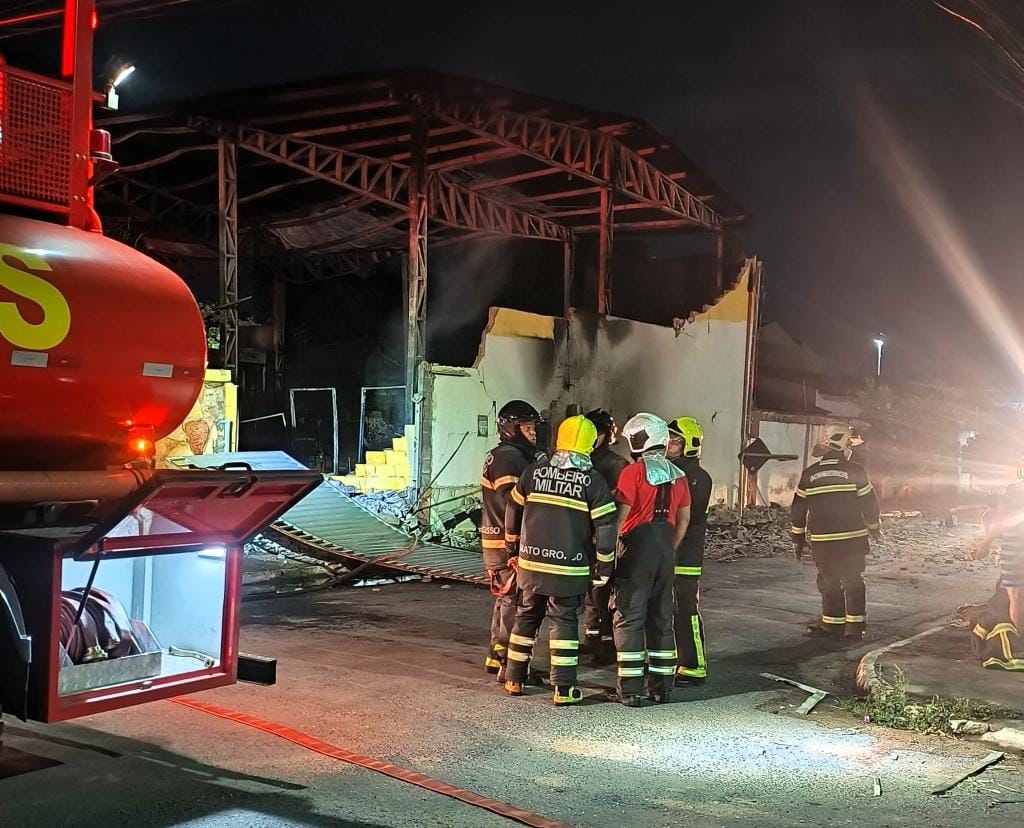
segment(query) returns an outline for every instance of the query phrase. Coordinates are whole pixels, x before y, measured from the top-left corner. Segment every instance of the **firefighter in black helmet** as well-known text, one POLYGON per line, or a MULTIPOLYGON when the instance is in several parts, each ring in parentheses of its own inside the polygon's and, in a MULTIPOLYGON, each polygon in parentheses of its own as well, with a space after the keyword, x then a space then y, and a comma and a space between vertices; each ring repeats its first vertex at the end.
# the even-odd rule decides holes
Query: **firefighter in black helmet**
MULTIPOLYGON (((609 583, 593 586, 587 596, 584 611, 585 638, 583 650, 589 654, 593 667, 616 663, 612 624, 612 615, 609 605, 612 587, 609 583)), ((598 408, 585 415, 596 427, 598 439, 590 458, 594 467, 606 481, 611 491, 615 491, 620 475, 629 464, 628 460, 612 448, 618 443, 619 432, 617 424, 608 411, 598 408)))
POLYGON ((541 419, 539 412, 528 403, 521 400, 513 400, 504 405, 498 413, 497 423, 500 442, 486 457, 481 478, 483 513, 481 523, 481 541, 484 563, 489 575, 491 590, 495 597, 490 634, 490 647, 485 660, 485 671, 498 675, 498 680, 503 681, 502 671, 506 662, 508 642, 515 614, 516 590, 515 572, 509 568, 505 539, 505 513, 509 494, 524 470, 540 456, 536 446, 537 439, 536 428, 541 419))
POLYGON ((668 423, 670 436, 667 457, 685 473, 691 494, 691 517, 683 540, 677 550, 674 571, 674 586, 676 602, 675 631, 679 659, 676 681, 676 686, 699 685, 705 682, 707 674, 704 627, 699 607, 700 584, 704 557, 708 512, 713 486, 712 479, 700 462, 704 433, 698 421, 691 417, 680 417, 668 423))

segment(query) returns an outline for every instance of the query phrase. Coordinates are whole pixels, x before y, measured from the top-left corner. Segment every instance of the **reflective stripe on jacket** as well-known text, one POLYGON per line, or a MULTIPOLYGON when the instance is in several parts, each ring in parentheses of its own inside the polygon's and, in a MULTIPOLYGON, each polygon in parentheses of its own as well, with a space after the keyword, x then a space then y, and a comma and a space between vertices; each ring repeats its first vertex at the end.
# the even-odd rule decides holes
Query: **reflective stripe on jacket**
POLYGON ((791 509, 792 535, 794 539, 805 538, 813 543, 819 543, 854 540, 868 537, 869 531, 879 529, 879 507, 876 494, 864 468, 836 452, 830 452, 826 457, 804 470, 791 509))

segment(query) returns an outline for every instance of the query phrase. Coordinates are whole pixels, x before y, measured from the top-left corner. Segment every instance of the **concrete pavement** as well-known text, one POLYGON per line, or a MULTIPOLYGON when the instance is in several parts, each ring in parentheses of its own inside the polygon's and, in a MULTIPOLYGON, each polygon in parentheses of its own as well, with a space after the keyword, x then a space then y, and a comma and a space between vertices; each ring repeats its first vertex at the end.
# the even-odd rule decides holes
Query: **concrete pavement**
MULTIPOLYGON (((574 709, 554 709, 541 691, 524 699, 508 699, 480 669, 489 605, 487 592, 469 586, 415 583, 360 590, 344 589, 248 604, 242 649, 280 657, 279 684, 269 689, 243 685, 203 694, 202 699, 284 724, 340 746, 414 768, 458 785, 577 826, 666 825, 784 826, 801 825, 986 825, 993 781, 964 784, 947 798, 928 796, 927 789, 962 771, 986 751, 982 746, 863 727, 826 701, 807 719, 788 715, 804 695, 759 677, 764 669, 837 691, 850 684, 858 650, 931 624, 965 598, 942 573, 871 572, 871 642, 832 653, 800 636, 803 623, 818 612, 812 566, 781 558, 708 565, 705 595, 712 677, 700 691, 678 691, 678 703, 633 712, 601 700, 612 674, 584 670, 589 703, 574 709), (882 780, 883 796, 872 797, 874 777, 882 780)), ((166 702, 55 726, 13 725, 8 742, 13 748, 63 761, 62 765, 0 781, 0 825, 37 826, 87 825, 178 826, 307 825, 410 826, 510 824, 493 815, 305 751, 273 737, 166 702)), ((1005 805, 999 813, 1014 820, 1024 816, 1024 805, 1005 805)), ((976 586, 980 598, 993 581, 980 572, 976 586)))

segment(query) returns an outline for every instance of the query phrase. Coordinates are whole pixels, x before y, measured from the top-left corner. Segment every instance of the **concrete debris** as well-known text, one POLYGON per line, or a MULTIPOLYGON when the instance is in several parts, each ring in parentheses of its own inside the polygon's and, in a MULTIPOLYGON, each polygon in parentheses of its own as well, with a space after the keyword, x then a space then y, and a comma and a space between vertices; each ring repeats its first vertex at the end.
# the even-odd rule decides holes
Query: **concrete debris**
POLYGON ((981 737, 983 741, 994 743, 1003 748, 1021 751, 1024 751, 1024 730, 1009 727, 1005 727, 993 732, 987 733, 981 737))
POLYGON ((882 794, 882 788, 881 781, 879 777, 874 777, 873 786, 873 797, 880 797, 882 794))
POLYGON ((976 736, 980 736, 989 732, 991 728, 988 723, 966 720, 951 720, 949 723, 951 732, 955 735, 976 736))
POLYGON ((414 489, 409 488, 403 491, 385 491, 363 494, 347 489, 346 493, 361 507, 393 524, 400 525, 406 517, 410 515, 416 507, 416 494, 414 489))
POLYGON ((254 556, 258 555, 274 557, 283 560, 291 555, 290 551, 286 548, 263 535, 259 534, 245 544, 243 552, 245 556, 254 556))
POLYGON ((708 518, 707 543, 705 557, 710 560, 725 562, 748 558, 769 558, 791 553, 792 545, 789 534, 789 510, 776 506, 747 509, 741 518, 736 510, 720 507, 713 508, 708 518))
POLYGON ((933 795, 941 795, 951 790, 968 779, 984 771, 991 766, 1005 758, 1006 754, 1002 752, 991 752, 982 760, 967 771, 948 782, 935 788, 929 792, 933 795))

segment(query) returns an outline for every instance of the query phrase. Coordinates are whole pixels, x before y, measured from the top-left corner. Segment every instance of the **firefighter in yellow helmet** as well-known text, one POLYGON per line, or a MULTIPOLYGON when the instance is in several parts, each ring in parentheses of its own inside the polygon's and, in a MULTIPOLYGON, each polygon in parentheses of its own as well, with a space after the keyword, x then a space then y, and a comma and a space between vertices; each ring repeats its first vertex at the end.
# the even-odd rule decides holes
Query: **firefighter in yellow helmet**
POLYGON ((803 471, 791 508, 791 530, 796 558, 801 560, 809 543, 818 572, 817 584, 822 597, 822 616, 807 628, 807 635, 835 639, 863 637, 866 625, 866 591, 863 579, 870 536, 877 537, 880 533, 878 500, 865 468, 850 459, 852 430, 846 424, 832 424, 827 427, 827 439, 821 459, 803 471))
POLYGON ((704 436, 703 428, 695 418, 683 416, 668 423, 669 434, 668 457, 685 473, 691 496, 690 520, 684 537, 676 552, 674 571, 674 587, 676 602, 675 633, 679 659, 675 684, 679 686, 701 685, 706 681, 707 669, 704 624, 699 608, 699 597, 706 538, 707 518, 713 485, 711 477, 700 463, 704 436))
POLYGON ((580 415, 566 418, 558 429, 555 454, 528 466, 511 493, 506 512, 505 529, 509 555, 515 557, 519 589, 516 614, 509 643, 505 690, 510 696, 522 695, 536 636, 545 616, 550 622, 550 679, 554 688, 553 703, 558 706, 581 702, 583 692, 576 686, 579 649, 579 616, 584 597, 594 580, 606 583, 614 567, 616 534, 616 507, 607 483, 592 467, 590 456, 598 435, 593 423, 580 415))

